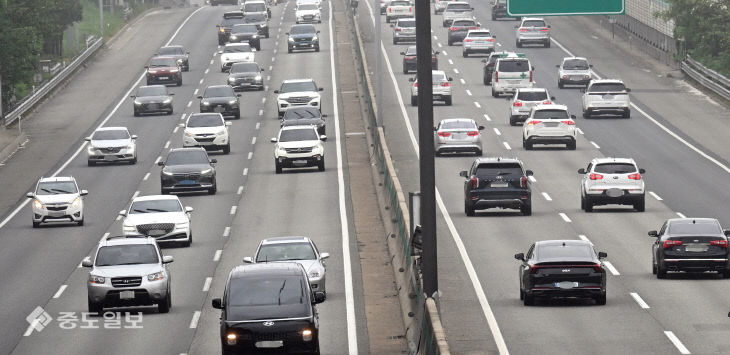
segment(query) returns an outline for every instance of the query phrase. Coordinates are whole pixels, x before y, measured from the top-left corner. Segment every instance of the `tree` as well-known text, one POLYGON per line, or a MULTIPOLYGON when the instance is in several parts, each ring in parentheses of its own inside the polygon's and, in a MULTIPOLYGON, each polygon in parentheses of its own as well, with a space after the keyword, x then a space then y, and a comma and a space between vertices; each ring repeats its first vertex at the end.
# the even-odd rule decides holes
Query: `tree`
POLYGON ((2 104, 6 109, 11 98, 14 94, 16 85, 30 82, 35 72, 42 41, 36 28, 28 23, 23 24, 22 18, 27 11, 22 1, 15 0, 8 0, 7 3, 0 2, 0 49, 0 76, 2 76, 2 104))

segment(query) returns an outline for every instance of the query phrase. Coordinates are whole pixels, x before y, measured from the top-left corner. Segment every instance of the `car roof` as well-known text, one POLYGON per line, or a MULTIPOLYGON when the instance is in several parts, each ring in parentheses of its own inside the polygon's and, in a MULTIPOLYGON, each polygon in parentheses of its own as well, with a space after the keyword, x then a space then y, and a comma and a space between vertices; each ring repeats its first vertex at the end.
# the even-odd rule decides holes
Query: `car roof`
POLYGON ((468 30, 467 35, 467 36, 472 33, 476 33, 485 32, 491 34, 491 31, 488 29, 482 28, 478 28, 480 29, 476 29, 468 30))
POLYGON ((145 245, 149 244, 156 245, 156 241, 153 237, 140 235, 118 236, 109 236, 100 241, 99 246, 129 245, 138 245, 142 244, 145 245))
POLYGON ((178 152, 197 152, 202 151, 207 153, 207 151, 202 147, 187 147, 185 148, 174 148, 169 150, 171 151, 167 154, 169 155, 169 153, 178 152))
POLYGON ((243 278, 247 276, 251 276, 264 275, 264 276, 273 274, 281 276, 304 276, 304 271, 301 265, 295 262, 278 262, 274 263, 257 263, 240 265, 234 268, 230 273, 229 278, 234 279, 243 278))
POLYGON ((416 20, 415 17, 403 17, 405 18, 401 18, 397 19, 397 22, 404 21, 414 21, 416 20))
POLYGON ((292 130, 303 129, 312 129, 316 130, 316 127, 313 125, 294 125, 290 126, 284 126, 280 128, 280 131, 292 130))
POLYGON ((149 60, 160 59, 164 59, 175 60, 175 58, 169 56, 163 55, 157 55, 159 56, 154 56, 149 60))
POLYGON ((96 131, 108 131, 119 130, 123 130, 128 131, 127 127, 119 126, 111 126, 107 127, 100 127, 95 130, 96 131))
POLYGON ((39 182, 57 182, 74 181, 75 183, 75 178, 71 176, 57 176, 55 177, 43 177, 39 179, 39 182))
POLYGON ((544 21, 544 18, 540 17, 525 17, 521 20, 524 22, 524 21, 535 20, 540 20, 544 21))
MULTIPOLYGON (((237 47, 246 46, 250 47, 250 44, 246 42, 247 43, 229 43, 225 44, 225 47, 237 47)), ((238 25, 237 23, 236 25, 238 25)))
POLYGON ((697 223, 701 224, 706 223, 719 223, 718 219, 712 218, 701 218, 687 217, 685 218, 672 218, 667 220, 667 223, 674 224, 693 224, 697 223))
POLYGON ((533 110, 537 111, 538 110, 557 110, 568 111, 568 109, 566 105, 554 104, 539 104, 535 106, 534 105, 533 110))
POLYGON ((282 83, 292 83, 309 82, 314 82, 314 80, 310 78, 308 79, 287 79, 282 81, 282 83))
POLYGON ((516 91, 521 92, 547 92, 547 89, 545 88, 517 88, 516 91))
POLYGON ((463 1, 452 1, 451 3, 447 5, 448 8, 448 5, 455 4, 467 4, 468 6, 469 2, 463 1))
POLYGON ((474 120, 470 118, 445 118, 447 119, 443 119, 439 122, 443 123, 446 122, 466 122, 475 123, 475 120, 474 120))
POLYGON ((522 164, 521 160, 515 157, 509 158, 511 157, 481 157, 474 160, 478 164, 494 163, 499 162, 512 162, 522 164))
POLYGON ((636 164, 634 160, 631 158, 623 158, 607 157, 603 157, 601 158, 595 158, 591 161, 595 164, 608 163, 614 162, 619 163, 625 163, 636 164))
POLYGON ((593 79, 592 81, 591 79, 591 84, 598 83, 619 83, 623 84, 623 81, 619 79, 593 79))
POLYGON ((563 61, 572 60, 583 60, 587 61, 587 58, 583 57, 578 57, 572 56, 574 57, 565 57, 564 56, 563 61))
POLYGON ((261 245, 280 244, 296 242, 303 243, 305 242, 309 244, 310 240, 308 237, 300 236, 286 236, 282 237, 277 237, 267 238, 261 241, 261 245))
POLYGON ((564 240, 547 240, 535 242, 536 246, 553 245, 563 245, 563 244, 567 246, 578 246, 583 245, 592 246, 593 244, 588 241, 582 240, 571 239, 568 239, 564 240))
POLYGON ((175 200, 180 201, 178 197, 175 195, 148 195, 144 196, 138 196, 134 198, 132 202, 143 201, 165 200, 175 200))

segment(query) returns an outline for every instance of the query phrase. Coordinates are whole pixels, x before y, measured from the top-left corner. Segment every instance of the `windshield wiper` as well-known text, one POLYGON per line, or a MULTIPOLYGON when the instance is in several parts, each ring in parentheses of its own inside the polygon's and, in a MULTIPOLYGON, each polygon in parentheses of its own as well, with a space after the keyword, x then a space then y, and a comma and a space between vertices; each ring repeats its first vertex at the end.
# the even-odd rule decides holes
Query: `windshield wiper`
POLYGON ((281 305, 281 294, 285 286, 287 280, 285 279, 279 291, 278 298, 278 305, 281 305))
POLYGON ((58 193, 63 193, 68 194, 73 193, 73 192, 61 189, 50 189, 57 192, 58 193))
POLYGON ((135 212, 142 213, 148 213, 148 211, 147 210, 134 209, 131 211, 135 212))

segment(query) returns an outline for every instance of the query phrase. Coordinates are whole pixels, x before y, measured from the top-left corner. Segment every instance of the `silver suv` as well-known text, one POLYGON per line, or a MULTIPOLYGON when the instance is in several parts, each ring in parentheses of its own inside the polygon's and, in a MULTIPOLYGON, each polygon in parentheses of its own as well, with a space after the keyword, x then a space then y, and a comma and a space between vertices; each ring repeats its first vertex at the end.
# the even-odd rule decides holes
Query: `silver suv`
POLYGON ((576 85, 587 86, 590 82, 592 77, 591 68, 593 67, 586 58, 580 57, 565 57, 560 65, 555 65, 558 69, 558 87, 562 89, 566 85, 576 85))
POLYGON ((519 123, 524 122, 530 114, 531 109, 537 105, 544 104, 544 105, 551 104, 555 99, 555 97, 551 97, 546 89, 542 88, 518 88, 513 96, 507 98, 510 102, 510 107, 509 122, 511 126, 515 126, 519 123))
POLYGON ((89 312, 101 314, 105 307, 145 306, 156 304, 160 313, 168 313, 171 306, 171 276, 167 264, 173 262, 173 256, 163 256, 154 238, 138 235, 133 236, 117 236, 107 237, 99 243, 93 260, 84 260, 81 266, 91 268, 87 283, 89 312))
POLYGON ((569 115, 567 107, 563 105, 550 104, 548 105, 538 105, 532 108, 530 115, 523 126, 523 147, 527 150, 532 150, 534 144, 565 144, 568 150, 576 150, 576 130, 574 121, 575 115, 569 115))
POLYGON ((592 212, 595 205, 619 204, 624 205, 632 205, 639 212, 643 212, 645 208, 645 185, 641 175, 645 173, 645 169, 639 169, 632 158, 595 158, 584 168, 579 169, 578 173, 584 175, 581 185, 581 208, 587 212, 592 212))
POLYGON ((550 36, 550 25, 547 24, 543 18, 531 18, 523 18, 521 23, 519 26, 515 26, 516 30, 516 47, 521 48, 525 43, 532 44, 532 43, 543 44, 544 48, 549 48, 551 43, 550 36))
POLYGON ((602 114, 606 113, 619 114, 624 118, 630 118, 630 100, 629 93, 631 89, 627 88, 622 80, 612 79, 602 79, 598 80, 593 80, 589 83, 587 88, 583 90, 582 103, 583 117, 588 118, 595 114, 602 114))
POLYGON ((87 195, 89 191, 83 190, 79 190, 76 180, 72 177, 50 177, 48 178, 41 178, 37 183, 34 192, 28 192, 26 196, 33 199, 32 204, 32 222, 33 228, 38 228, 41 223, 51 221, 63 221, 76 223, 82 227, 84 223, 84 209, 83 196, 87 195))
POLYGON ((416 23, 415 18, 399 18, 394 25, 390 25, 393 27, 392 43, 395 45, 402 41, 416 41, 416 23))

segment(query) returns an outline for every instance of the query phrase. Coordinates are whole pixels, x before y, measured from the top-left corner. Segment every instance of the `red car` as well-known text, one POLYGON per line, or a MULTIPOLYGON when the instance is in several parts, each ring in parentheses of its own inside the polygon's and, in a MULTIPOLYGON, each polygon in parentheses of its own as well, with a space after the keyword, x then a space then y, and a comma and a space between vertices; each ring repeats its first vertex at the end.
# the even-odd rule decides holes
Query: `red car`
POLYGON ((177 86, 182 86, 182 70, 175 59, 176 58, 159 56, 160 57, 153 57, 145 68, 147 68, 146 78, 147 82, 147 85, 162 84, 174 84, 177 86))

